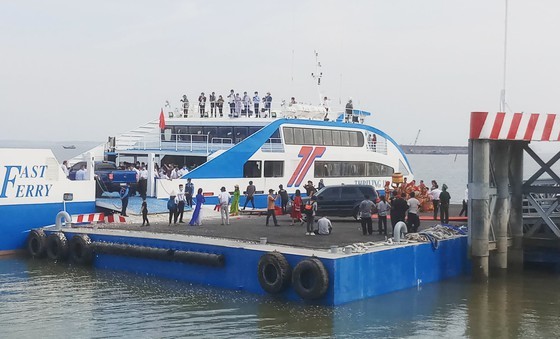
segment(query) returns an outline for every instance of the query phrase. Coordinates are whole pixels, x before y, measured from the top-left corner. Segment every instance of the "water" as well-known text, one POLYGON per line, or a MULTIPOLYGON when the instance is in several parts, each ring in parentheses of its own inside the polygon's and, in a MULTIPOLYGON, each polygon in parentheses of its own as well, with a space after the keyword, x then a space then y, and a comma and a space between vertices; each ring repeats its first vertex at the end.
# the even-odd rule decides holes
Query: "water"
POLYGON ((179 337, 226 338, 255 337, 259 338, 332 337, 345 338, 368 337, 402 338, 406 337, 485 338, 549 338, 558 336, 560 329, 557 313, 560 300, 560 276, 536 270, 525 275, 511 274, 506 278, 495 278, 487 285, 474 284, 466 277, 422 286, 336 307, 307 306, 239 292, 192 286, 188 284, 154 278, 53 263, 47 260, 36 260, 21 258, 5 258, 0 260, 0 322, 2 338, 58 338, 63 337, 86 338, 175 338, 179 337))

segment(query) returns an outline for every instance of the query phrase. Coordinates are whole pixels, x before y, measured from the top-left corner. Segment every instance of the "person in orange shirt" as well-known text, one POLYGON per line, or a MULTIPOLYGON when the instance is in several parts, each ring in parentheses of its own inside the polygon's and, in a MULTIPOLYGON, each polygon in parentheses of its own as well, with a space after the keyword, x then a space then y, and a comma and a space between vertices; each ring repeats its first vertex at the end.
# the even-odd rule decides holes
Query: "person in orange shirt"
POLYGON ((269 189, 269 194, 267 198, 267 210, 266 227, 267 225, 268 227, 269 223, 270 216, 272 216, 274 224, 274 226, 279 226, 275 213, 275 202, 278 196, 274 195, 274 191, 273 189, 269 189))

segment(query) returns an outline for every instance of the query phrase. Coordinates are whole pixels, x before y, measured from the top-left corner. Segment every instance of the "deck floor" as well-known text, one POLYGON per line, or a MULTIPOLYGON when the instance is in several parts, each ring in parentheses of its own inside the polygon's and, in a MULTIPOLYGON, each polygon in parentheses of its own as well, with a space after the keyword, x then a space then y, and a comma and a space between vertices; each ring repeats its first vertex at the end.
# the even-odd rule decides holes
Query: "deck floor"
MULTIPOLYGON (((258 242, 261 237, 267 237, 268 243, 307 248, 327 249, 331 246, 336 245, 340 247, 356 243, 385 240, 385 236, 377 233, 377 220, 373 221, 374 234, 370 236, 362 236, 361 224, 352 218, 330 218, 333 225, 333 234, 326 236, 306 236, 306 226, 298 223, 290 227, 291 219, 288 215, 277 216, 279 227, 271 226, 265 226, 266 216, 262 215, 243 215, 230 217, 230 225, 221 225, 220 213, 213 210, 212 206, 206 206, 203 210, 203 226, 188 226, 191 215, 191 211, 184 213, 184 223, 168 225, 168 214, 149 215, 150 226, 141 226, 142 220, 140 216, 131 216, 128 223, 119 223, 95 224, 98 229, 112 229, 142 231, 154 233, 180 234, 258 242)), ((422 220, 420 230, 436 225, 440 221, 430 220, 422 220)), ((450 209, 450 216, 457 216, 462 206, 452 205, 450 209)), ((459 225, 467 224, 464 222, 452 223, 450 224, 459 225)), ((422 215, 431 215, 431 213, 422 213, 422 215)), ((272 219, 269 225, 273 225, 272 219)))

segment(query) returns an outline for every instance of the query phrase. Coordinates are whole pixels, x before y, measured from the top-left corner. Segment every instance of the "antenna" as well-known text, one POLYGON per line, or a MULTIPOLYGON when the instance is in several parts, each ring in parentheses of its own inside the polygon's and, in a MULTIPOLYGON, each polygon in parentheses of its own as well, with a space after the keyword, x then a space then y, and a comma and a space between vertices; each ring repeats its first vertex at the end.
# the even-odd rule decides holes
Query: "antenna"
POLYGON ((315 65, 316 69, 314 73, 310 73, 312 77, 317 80, 317 88, 319 99, 320 103, 322 99, 322 95, 320 87, 321 83, 321 79, 323 75, 322 71, 321 70, 321 64, 318 59, 319 54, 316 50, 314 51, 315 55, 315 65))

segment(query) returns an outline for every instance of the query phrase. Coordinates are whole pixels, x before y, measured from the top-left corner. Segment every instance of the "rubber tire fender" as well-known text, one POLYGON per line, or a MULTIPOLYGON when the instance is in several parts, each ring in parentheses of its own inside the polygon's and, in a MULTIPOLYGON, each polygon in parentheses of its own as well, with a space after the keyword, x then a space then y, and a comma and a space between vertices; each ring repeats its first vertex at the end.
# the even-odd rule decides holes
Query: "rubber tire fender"
POLYGON ((69 246, 70 257, 72 261, 80 265, 88 265, 92 263, 94 256, 93 250, 93 246, 91 240, 88 235, 84 234, 77 234, 72 237, 70 241, 69 246))
POLYGON ((27 249, 29 254, 34 258, 41 258, 45 257, 46 253, 46 241, 47 237, 42 229, 35 229, 31 230, 27 238, 27 249))
POLYGON ((46 246, 47 250, 47 254, 50 259, 57 261, 62 260, 67 258, 69 251, 69 247, 68 242, 63 232, 55 232, 47 236, 46 246))
POLYGON ((280 253, 275 251, 267 253, 261 256, 258 265, 258 279, 261 287, 268 293, 275 294, 282 292, 288 287, 291 277, 291 267, 284 256, 280 253))
POLYGON ((308 300, 318 299, 325 295, 328 288, 329 282, 328 273, 323 264, 318 258, 313 257, 311 258, 304 259, 297 264, 292 273, 292 287, 301 298, 308 300))

